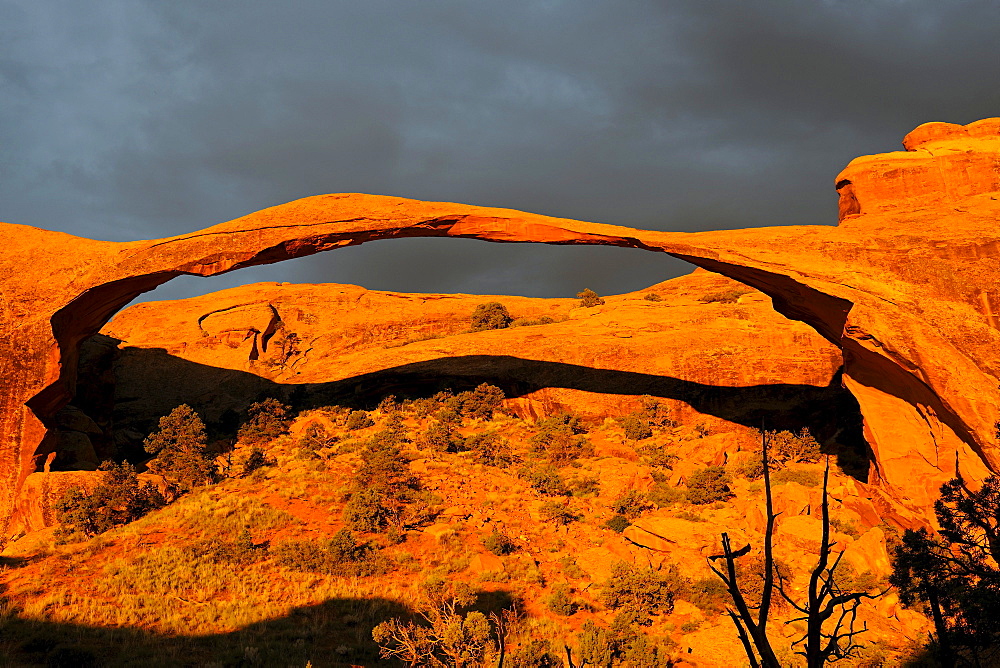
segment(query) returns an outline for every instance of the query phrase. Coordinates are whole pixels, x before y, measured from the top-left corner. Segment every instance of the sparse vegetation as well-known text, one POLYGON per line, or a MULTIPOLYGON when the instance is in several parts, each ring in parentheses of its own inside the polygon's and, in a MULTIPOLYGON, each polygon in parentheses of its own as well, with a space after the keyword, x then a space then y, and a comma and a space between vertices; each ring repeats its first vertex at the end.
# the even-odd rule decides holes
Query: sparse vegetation
POLYGON ((622 533, 631 523, 627 517, 621 514, 616 514, 605 522, 604 526, 609 529, 617 533, 622 533))
POLYGON ((574 600, 572 596, 572 591, 568 585, 559 585, 554 588, 545 601, 546 607, 557 615, 568 616, 575 614, 579 607, 574 600))
POLYGON ((348 416, 345 426, 347 431, 354 431, 374 426, 374 421, 366 411, 357 410, 351 412, 348 416))
POLYGON ((491 534, 484 539, 484 547, 490 552, 498 556, 504 556, 512 553, 516 551, 518 547, 516 543, 504 532, 494 529, 491 534))
POLYGON ((629 490, 622 493, 611 502, 610 509, 615 513, 624 517, 630 521, 636 519, 643 512, 649 509, 650 505, 644 494, 635 490, 629 490))
POLYGON ((556 319, 550 316, 544 316, 544 315, 535 319, 523 318, 519 318, 512 321, 510 325, 512 327, 529 326, 533 326, 549 324, 556 322, 556 319))
POLYGON ((648 420, 642 414, 633 414, 620 419, 620 423, 624 431, 625 437, 630 440, 637 441, 647 439, 653 437, 653 432, 648 420))
POLYGON ((600 598, 602 603, 611 609, 626 613, 635 621, 641 624, 648 624, 651 615, 669 614, 674 608, 674 599, 679 583, 677 575, 671 570, 657 571, 650 568, 638 568, 621 562, 612 565, 611 577, 602 585, 600 598))
POLYGON ((555 466, 549 464, 524 467, 518 472, 519 476, 527 480, 532 487, 541 494, 551 496, 569 496, 571 491, 555 466))
POLYGON ((579 519, 579 517, 570 507, 567 503, 556 501, 548 501, 543 503, 539 510, 539 514, 542 521, 549 522, 559 525, 566 525, 579 519))
POLYGON ((731 479, 723 467, 711 466, 693 472, 686 481, 687 489, 687 500, 694 504, 703 505, 727 500, 733 496, 729 486, 731 479))
POLYGON ((594 451, 588 439, 582 435, 585 431, 579 418, 570 414, 561 414, 538 422, 538 432, 530 438, 529 442, 534 453, 541 455, 557 466, 563 466, 571 463, 581 457, 589 456, 594 451))
POLYGON ((576 295, 579 300, 580 298, 580 306, 588 308, 603 305, 605 302, 597 293, 587 287, 576 295))
POLYGON ((101 468, 106 474, 90 492, 79 486, 70 487, 54 506, 61 526, 57 536, 68 539, 76 531, 86 536, 93 536, 134 521, 165 504, 164 498, 153 484, 140 483, 134 467, 128 461, 118 464, 106 462, 101 468))
POLYGON ((498 302, 487 302, 477 306, 471 317, 471 331, 475 332, 487 330, 494 330, 506 328, 512 323, 512 319, 506 307, 502 304, 498 302))
POLYGON ((326 541, 305 540, 289 541, 277 545, 274 549, 274 554, 278 564, 290 569, 299 571, 321 573, 343 577, 362 577, 382 574, 389 570, 391 563, 369 544, 359 544, 350 531, 343 529, 326 541))
POLYGON ((181 405, 159 420, 159 430, 149 435, 144 442, 144 447, 147 453, 152 454, 155 458, 148 463, 147 467, 150 472, 160 474, 169 481, 181 492, 186 492, 195 487, 213 481, 215 469, 207 450, 207 436, 204 424, 196 412, 187 405, 181 405))
MULTIPOLYGON (((410 661, 419 650, 424 665, 497 665, 503 652, 503 666, 565 665, 665 666, 684 658, 669 636, 697 631, 691 641, 701 643, 721 621, 728 592, 719 580, 686 579, 668 564, 657 570, 618 563, 608 580, 594 579, 625 539, 642 540, 643 531, 627 530, 632 520, 653 530, 658 517, 677 529, 664 537, 682 544, 732 515, 733 507, 718 500, 689 506, 687 500, 727 484, 724 468, 702 481, 691 471, 692 425, 675 423, 660 400, 648 396, 624 419, 588 422, 565 412, 534 421, 503 411, 503 392, 488 383, 462 393, 444 390, 426 398, 373 398, 353 405, 373 410, 327 407, 305 411, 293 432, 302 436, 237 446, 219 485, 198 487, 161 511, 138 520, 71 553, 43 560, 61 571, 90 573, 92 584, 74 573, 72 586, 44 595, 7 579, 26 616, 70 623, 140 625, 156 630, 156 643, 198 644, 183 634, 194 627, 228 649, 205 648, 191 657, 174 655, 163 661, 259 665, 305 664, 319 656, 357 665, 378 665, 378 655, 410 661), (667 615, 679 599, 695 605, 705 614, 679 619, 667 615), (651 435, 621 442, 628 421, 634 421, 651 435), (491 601, 502 595, 524 601, 531 615, 491 601), (259 643, 231 629, 260 628, 259 643), (440 579, 415 588, 409 583, 429 575, 440 579), (488 592, 472 592, 469 583, 490 583, 488 592), (110 548, 138 545, 127 557, 110 548), (674 507, 638 521, 653 507, 674 507), (613 492, 602 498, 601 481, 613 492), (701 523, 686 526, 672 518, 701 523)), ((838 585, 874 593, 884 586, 872 572, 857 573, 842 564, 836 575, 838 585)), ((759 601, 763 572, 749 556, 737 568, 749 602, 759 601)), ((787 468, 772 481, 813 479, 816 473, 792 454, 787 468)), ((790 579, 802 575, 786 568, 781 575, 790 579)))
POLYGON ((250 451, 242 466, 241 477, 246 477, 250 475, 254 472, 262 468, 276 465, 276 461, 273 457, 268 457, 264 451, 258 447, 253 447, 250 451))
POLYGON ((698 300, 704 303, 736 303, 744 295, 751 293, 753 290, 745 288, 743 289, 734 289, 705 294, 698 300))
POLYGON ((288 432, 290 407, 273 398, 268 398, 252 404, 247 411, 249 420, 240 427, 237 438, 242 443, 257 446, 264 444, 288 432))
POLYGON ((520 457, 515 451, 510 440, 499 436, 497 432, 491 431, 472 435, 465 439, 465 446, 475 453, 476 459, 480 463, 501 468, 506 468, 520 461, 520 457))

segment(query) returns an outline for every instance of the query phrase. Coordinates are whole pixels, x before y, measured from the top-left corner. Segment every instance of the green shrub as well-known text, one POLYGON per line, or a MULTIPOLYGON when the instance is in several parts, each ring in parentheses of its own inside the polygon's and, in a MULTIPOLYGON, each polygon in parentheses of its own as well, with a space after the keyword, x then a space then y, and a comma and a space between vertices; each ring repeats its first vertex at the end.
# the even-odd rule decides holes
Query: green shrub
POLYGON ((670 414, 669 408, 662 403, 659 399, 650 395, 642 395, 639 400, 642 407, 636 414, 644 417, 652 425, 663 428, 671 428, 677 426, 675 422, 669 418, 670 414))
POLYGON ((532 451, 543 455, 556 465, 566 465, 581 457, 593 455, 593 448, 588 439, 580 434, 584 431, 578 417, 567 414, 562 414, 541 421, 537 423, 539 431, 528 440, 532 451))
POLYGON ((428 427, 425 433, 419 440, 419 446, 437 452, 459 452, 465 450, 465 439, 455 431, 452 423, 435 420, 428 427))
POLYGON ((303 434, 300 438, 298 444, 301 451, 311 457, 318 456, 318 452, 322 449, 334 445, 339 439, 336 435, 330 434, 326 427, 322 423, 314 422, 304 430, 303 434))
POLYGON ((641 457, 644 464, 651 467, 672 470, 674 466, 679 459, 677 455, 667 453, 662 444, 649 443, 642 444, 635 448, 636 453, 641 457))
POLYGON ((552 651, 552 647, 549 641, 536 639, 529 641, 518 649, 510 658, 510 664, 512 668, 563 668, 564 664, 562 659, 552 651))
POLYGON ((579 518, 566 503, 557 501, 546 501, 539 509, 539 514, 542 521, 551 522, 558 525, 565 525, 570 523, 579 519, 579 518))
POLYGON ((587 577, 588 574, 578 565, 575 558, 570 555, 565 555, 560 558, 559 562, 564 574, 567 578, 580 579, 587 577))
POLYGON ((819 444, 807 429, 803 428, 797 435, 787 431, 771 432, 771 437, 769 453, 772 459, 781 466, 791 463, 807 462, 811 463, 819 461, 822 456, 819 444))
POLYGON ((218 538, 205 539, 193 542, 182 548, 182 552, 187 560, 192 562, 207 561, 211 563, 230 563, 238 565, 247 565, 265 559, 268 553, 268 547, 266 543, 254 544, 249 529, 245 529, 237 535, 235 540, 225 540, 218 538))
POLYGON ((100 470, 107 472, 90 493, 78 486, 70 487, 55 504, 56 517, 63 526, 59 532, 59 537, 65 537, 77 531, 87 536, 92 536, 131 522, 164 505, 165 501, 157 488, 149 483, 140 484, 134 467, 128 462, 117 464, 105 461, 100 470))
POLYGON ((679 502, 687 501, 687 495, 685 491, 672 486, 666 482, 657 482, 653 486, 646 494, 647 500, 658 508, 666 507, 679 502))
POLYGON ((753 289, 744 288, 740 289, 734 289, 706 294, 699 298, 699 301, 706 303, 736 303, 741 296, 751 293, 753 289))
POLYGON ((251 450, 247 458, 242 465, 241 477, 246 478, 255 471, 268 466, 275 466, 277 463, 276 459, 269 457, 259 448, 255 446, 251 450))
POLYGON ((360 489, 374 489, 391 496, 397 496, 407 489, 415 489, 416 481, 409 469, 409 461, 403 456, 401 448, 405 431, 390 427, 375 434, 369 439, 360 454, 362 465, 357 471, 355 481, 360 489))
POLYGON ((591 620, 587 620, 576 635, 576 639, 578 660, 581 666, 591 666, 608 667, 614 665, 614 660, 619 656, 617 636, 613 631, 599 627, 591 620))
POLYGON ((815 470, 789 469, 783 469, 775 472, 771 474, 771 480, 773 485, 777 485, 794 482, 807 487, 819 487, 822 483, 823 473, 815 470))
POLYGON ((556 322, 556 320, 549 316, 541 316, 536 319, 522 318, 516 319, 511 322, 511 327, 529 326, 533 326, 549 324, 556 322))
POLYGON ((635 441, 644 440, 653 436, 653 432, 648 420, 643 415, 637 414, 632 414, 619 419, 619 422, 623 429, 626 438, 635 441))
POLYGON ((484 539, 484 547, 490 552, 498 556, 504 556, 512 553, 518 549, 517 543, 516 545, 507 534, 494 528, 491 534, 484 539))
POLYGON ((474 452, 476 461, 485 465, 506 468, 521 460, 515 453, 509 440, 501 437, 495 432, 491 431, 472 435, 466 438, 465 443, 466 448, 474 452))
MULTIPOLYGON (((476 418, 486 420, 492 419, 495 413, 502 410, 502 403, 505 398, 503 390, 493 385, 482 383, 473 390, 453 394, 451 390, 446 390, 438 393, 429 400, 440 409, 435 413, 438 420, 460 424, 463 418, 476 418)), ((417 406, 428 400, 418 400, 412 403, 417 406)), ((435 412, 432 405, 427 413, 435 412)))
POLYGON ((659 294, 650 292, 645 294, 644 297, 645 300, 653 302, 658 302, 662 300, 662 298, 659 294))
POLYGON ((578 476, 570 479, 567 484, 571 492, 574 497, 579 497, 598 496, 600 493, 600 480, 595 476, 578 476))
POLYGON ((264 444, 281 435, 288 433, 288 428, 290 421, 288 414, 290 407, 273 398, 268 398, 252 404, 248 409, 248 421, 241 426, 238 433, 238 440, 243 443, 253 445, 259 445, 264 444))
POLYGON ((402 503, 399 508, 397 521, 400 526, 416 528, 431 523, 440 511, 444 499, 430 491, 410 491, 406 492, 401 499, 402 503))
POLYGON ((587 288, 577 294, 577 298, 581 300, 580 305, 583 307, 593 307, 605 304, 605 302, 598 294, 591 289, 587 288))
POLYGON ((518 475, 528 481, 532 488, 542 494, 552 496, 568 496, 571 492, 555 466, 548 464, 525 467, 518 471, 518 475))
POLYGON ((384 415, 388 415, 399 411, 401 407, 394 395, 388 395, 383 398, 378 405, 376 410, 384 415))
POLYGON ((686 483, 688 490, 687 495, 688 501, 694 504, 707 504, 727 500, 733 496, 729 487, 731 480, 724 468, 717 466, 712 466, 692 472, 688 477, 686 483))
POLYGON ((629 640, 625 649, 620 656, 625 664, 631 668, 671 668, 675 663, 670 653, 676 644, 670 637, 655 640, 644 634, 638 634, 629 640))
POLYGON ((641 513, 650 508, 650 505, 645 495, 637 490, 629 490, 623 492, 611 502, 610 509, 617 514, 625 516, 630 521, 636 519, 641 513))
POLYGON ((359 577, 385 574, 390 568, 391 562, 369 545, 357 543, 350 531, 343 529, 326 541, 306 540, 289 541, 279 544, 273 551, 278 564, 292 570, 321 573, 344 577, 359 577))
POLYGON ((612 565, 611 576, 602 586, 600 596, 601 602, 610 609, 623 611, 635 616, 636 621, 647 624, 650 615, 669 614, 673 611, 675 594, 680 582, 678 576, 670 570, 657 571, 650 568, 636 568, 621 561, 612 565))
POLYGON ((569 616, 574 614, 578 610, 578 606, 573 599, 570 587, 564 584, 554 587, 551 593, 545 600, 546 607, 552 612, 561 616, 569 616))
POLYGON ((210 482, 215 478, 215 467, 207 451, 207 436, 204 424, 196 412, 187 405, 180 405, 159 420, 159 430, 149 435, 144 442, 144 450, 156 457, 146 465, 150 472, 159 474, 176 486, 180 492, 186 492, 196 486, 210 482))
POLYGON ((605 527, 617 533, 622 533, 631 523, 629 519, 625 516, 620 514, 616 514, 604 523, 605 527))
POLYGON ((393 508, 389 505, 386 495, 381 490, 368 488, 360 490, 353 493, 350 500, 345 506, 343 512, 343 520, 354 530, 365 532, 377 532, 387 528, 396 515, 393 508))
POLYGON ((714 576, 693 581, 689 587, 686 596, 690 602, 704 612, 716 614, 724 612, 731 601, 727 587, 719 578, 714 576))
POLYGON ((471 331, 475 332, 487 330, 494 330, 506 328, 510 325, 512 319, 506 307, 502 304, 498 302, 489 302, 477 305, 477 306, 471 317, 471 331))
POLYGON ((846 534, 856 539, 860 538, 862 534, 861 531, 853 520, 844 520, 840 518, 830 518, 830 525, 833 530, 846 534))
POLYGON ((354 431, 374 426, 374 421, 366 411, 356 410, 349 414, 344 428, 348 431, 354 431))
POLYGON ((759 453, 748 457, 734 468, 734 473, 739 476, 751 481, 755 481, 761 479, 764 474, 763 462, 759 453))

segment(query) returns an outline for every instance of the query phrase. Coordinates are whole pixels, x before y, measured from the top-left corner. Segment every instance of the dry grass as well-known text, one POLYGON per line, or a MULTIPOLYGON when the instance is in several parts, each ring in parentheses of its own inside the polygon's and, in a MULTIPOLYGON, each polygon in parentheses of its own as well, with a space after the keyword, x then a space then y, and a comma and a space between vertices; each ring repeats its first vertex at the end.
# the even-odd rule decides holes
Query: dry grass
MULTIPOLYGON (((356 578, 293 571, 279 565, 262 547, 292 540, 324 541, 344 527, 341 515, 359 454, 332 447, 319 459, 302 459, 295 439, 283 437, 267 448, 279 465, 197 491, 136 522, 82 543, 56 546, 0 573, 5 592, 0 602, 0 658, 0 667, 52 663, 54 652, 66 650, 63 665, 87 665, 88 656, 108 666, 298 666, 379 665, 378 649, 371 639, 371 628, 386 618, 411 614, 420 601, 413 584, 433 575, 516 598, 526 617, 516 633, 519 639, 543 637, 571 641, 586 618, 607 626, 613 613, 601 609, 597 597, 603 577, 591 576, 592 563, 575 558, 586 549, 627 550, 624 539, 602 527, 614 495, 605 493, 572 501, 583 511, 583 520, 561 528, 542 523, 531 513, 543 498, 517 476, 517 465, 504 469, 474 463, 470 453, 433 453, 408 444, 408 456, 424 490, 440 496, 444 510, 433 531, 409 530, 398 545, 375 533, 357 537, 380 547, 393 569, 386 575, 356 578), (557 619, 543 606, 547 589, 570 579, 581 583, 583 609, 570 617, 557 619), (212 541, 234 541, 247 528, 261 558, 238 564, 192 547, 212 541), (498 527, 513 537, 520 550, 500 558, 503 567, 484 571, 473 568, 478 554, 486 554, 482 540, 498 527)), ((493 421, 465 420, 461 434, 498 429, 515 444, 521 457, 531 459, 529 440, 539 429, 535 423, 500 415, 493 421)), ((678 634, 685 621, 663 620, 649 632, 678 634)), ((433 417, 406 417, 412 436, 424 431, 433 417)), ((726 621, 701 620, 699 635, 726 621)), ((562 474, 580 476, 582 471, 567 465, 562 474)), ((586 467, 596 466, 597 459, 583 459, 586 467)), ((357 435, 359 450, 368 435, 357 435)))

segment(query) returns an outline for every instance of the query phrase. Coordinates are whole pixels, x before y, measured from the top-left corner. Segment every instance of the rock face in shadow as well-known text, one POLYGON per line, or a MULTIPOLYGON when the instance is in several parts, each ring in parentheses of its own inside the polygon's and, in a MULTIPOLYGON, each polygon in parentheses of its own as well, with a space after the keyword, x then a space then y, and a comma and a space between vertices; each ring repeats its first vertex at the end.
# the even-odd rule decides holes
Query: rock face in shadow
POLYGON ((840 177, 843 221, 839 227, 803 226, 686 234, 648 231, 547 217, 508 210, 357 194, 317 196, 270 208, 208 229, 167 239, 121 243, 96 241, 19 225, 0 225, 0 241, 6 251, 0 259, 0 371, 6 390, 0 401, 0 516, 7 522, 26 475, 42 467, 56 445, 46 437, 47 427, 72 396, 80 342, 96 333, 114 313, 138 295, 182 274, 207 276, 380 239, 414 236, 455 236, 493 241, 612 245, 667 253, 748 284, 771 296, 777 312, 808 324, 844 352, 844 382, 859 401, 876 461, 873 477, 905 505, 927 506, 942 481, 952 475, 956 456, 968 477, 981 478, 1000 465, 995 426, 1000 403, 997 310, 1000 306, 997 160, 1000 122, 993 119, 965 126, 965 133, 922 125, 906 142, 913 151, 872 158, 871 168, 856 162, 840 177), (911 152, 949 175, 938 179, 908 157, 911 152), (900 169, 900 188, 876 185, 900 169))
MULTIPOLYGON (((114 365, 115 426, 135 438, 153 428, 157 419, 181 403, 192 405, 211 423, 223 422, 226 411, 242 411, 262 393, 275 392, 310 402, 329 401, 371 407, 385 394, 431 394, 450 385, 457 391, 486 381, 503 387, 511 400, 508 405, 524 417, 536 417, 567 409, 596 418, 623 415, 640 407, 636 396, 650 393, 668 401, 672 415, 692 424, 707 414, 758 427, 764 417, 771 428, 800 428, 806 424, 805 403, 830 403, 846 392, 839 386, 840 351, 805 325, 778 315, 765 295, 717 274, 701 270, 635 293, 606 297, 603 305, 585 309, 577 299, 540 299, 520 297, 418 294, 372 291, 349 285, 254 284, 186 300, 140 303, 121 312, 101 331, 122 349, 114 365), (491 301, 501 302, 516 319, 514 327, 471 333, 470 317, 477 305, 491 301)), ((89 340, 85 350, 101 342, 89 340)))

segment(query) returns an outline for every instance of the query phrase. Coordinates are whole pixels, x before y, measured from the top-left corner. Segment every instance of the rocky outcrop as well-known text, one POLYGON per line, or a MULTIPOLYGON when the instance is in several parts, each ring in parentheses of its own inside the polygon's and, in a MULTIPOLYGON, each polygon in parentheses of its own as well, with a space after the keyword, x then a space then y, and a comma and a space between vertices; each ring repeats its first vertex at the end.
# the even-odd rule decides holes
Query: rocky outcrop
POLYGON ((299 200, 193 233, 165 239, 120 243, 96 241, 19 225, 0 226, 4 254, 0 261, 0 374, 7 390, 0 400, 0 515, 9 518, 25 477, 41 466, 56 444, 46 439, 47 425, 72 396, 80 344, 134 297, 184 273, 205 276, 380 239, 415 236, 454 236, 494 241, 614 245, 670 254, 755 287, 770 296, 778 313, 807 323, 844 352, 844 382, 859 401, 877 464, 872 477, 905 503, 925 507, 959 459, 969 477, 981 477, 1000 466, 996 429, 1000 370, 996 311, 1000 306, 997 178, 998 120, 965 125, 965 135, 919 127, 907 142, 915 150, 878 159, 910 171, 909 152, 927 159, 939 170, 960 170, 942 180, 901 176, 902 190, 877 188, 879 168, 848 167, 851 195, 841 194, 844 219, 839 227, 803 226, 689 234, 655 232, 534 215, 515 211, 364 195, 325 195, 299 200), (868 197, 892 198, 897 191, 906 194, 893 205, 872 205, 868 197), (966 182, 977 184, 966 191, 953 185, 966 182), (941 182, 949 189, 946 198, 938 195, 941 182))
MULTIPOLYGON (((606 297, 603 306, 583 308, 578 300, 493 296, 414 294, 374 291, 350 285, 255 284, 181 301, 140 303, 123 311, 102 329, 101 340, 116 340, 121 351, 114 365, 116 430, 141 435, 180 402, 194 406, 210 424, 223 422, 227 411, 242 411, 263 392, 312 404, 326 402, 371 407, 385 394, 431 394, 445 386, 459 391, 485 381, 501 386, 511 398, 509 406, 526 417, 567 409, 597 418, 626 414, 638 407, 637 395, 652 394, 670 406, 673 417, 692 423, 715 416, 725 421, 793 429, 831 422, 831 406, 848 397, 839 380, 840 351, 805 325, 778 315, 765 295, 717 274, 701 270, 638 292, 606 297), (516 326, 494 331, 470 332, 470 317, 478 303, 500 301, 516 319, 516 326)), ((833 436, 837 427, 824 425, 823 436, 833 436)))

